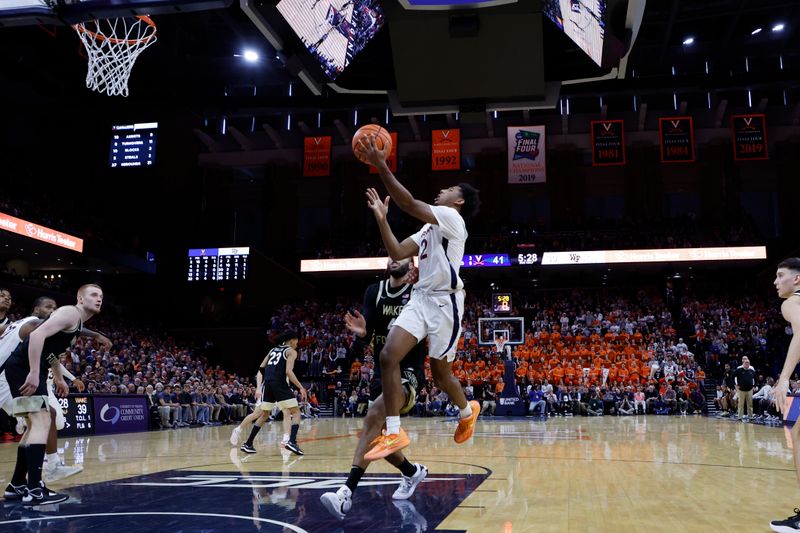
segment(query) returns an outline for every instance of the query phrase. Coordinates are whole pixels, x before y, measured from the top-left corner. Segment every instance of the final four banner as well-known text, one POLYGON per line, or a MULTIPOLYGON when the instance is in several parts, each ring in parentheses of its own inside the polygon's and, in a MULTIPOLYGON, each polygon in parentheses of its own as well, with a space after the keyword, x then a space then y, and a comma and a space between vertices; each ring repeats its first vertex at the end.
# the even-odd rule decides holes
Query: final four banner
POLYGON ((507 127, 508 169, 508 183, 513 184, 546 183, 545 138, 545 125, 537 126, 507 127))
POLYGON ((317 137, 304 137, 303 167, 303 177, 320 176, 329 176, 331 167, 331 148, 332 140, 331 136, 321 136, 317 137))
POLYGON ((592 166, 618 165, 624 165, 626 161, 624 135, 624 124, 623 120, 605 120, 601 121, 591 121, 592 149, 592 166))
POLYGON ((751 114, 747 115, 732 115, 731 122, 734 150, 734 160, 741 160, 768 159, 768 152, 766 139, 765 118, 764 114, 751 114))

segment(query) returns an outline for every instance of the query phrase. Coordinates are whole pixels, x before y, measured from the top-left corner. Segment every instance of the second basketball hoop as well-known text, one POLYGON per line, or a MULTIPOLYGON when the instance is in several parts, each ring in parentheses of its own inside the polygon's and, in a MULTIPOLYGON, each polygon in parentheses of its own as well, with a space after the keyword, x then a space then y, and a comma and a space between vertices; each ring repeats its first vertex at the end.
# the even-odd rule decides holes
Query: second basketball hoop
POLYGON ((128 96, 128 83, 133 65, 140 54, 157 40, 155 23, 148 16, 136 16, 110 19, 97 19, 79 23, 72 26, 77 32, 86 50, 88 58, 88 68, 86 82, 88 88, 112 96, 117 95, 128 96))

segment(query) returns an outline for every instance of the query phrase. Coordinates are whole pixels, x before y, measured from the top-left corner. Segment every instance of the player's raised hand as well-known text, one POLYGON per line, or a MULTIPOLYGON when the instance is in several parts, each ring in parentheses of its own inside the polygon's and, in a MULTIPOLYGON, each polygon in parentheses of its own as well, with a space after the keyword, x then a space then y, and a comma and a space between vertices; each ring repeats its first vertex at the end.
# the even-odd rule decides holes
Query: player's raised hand
POLYGON ((389 195, 382 201, 376 189, 372 188, 368 188, 366 191, 368 206, 373 212, 378 221, 385 220, 388 212, 388 208, 390 200, 389 195))
POLYGON ((381 163, 385 163, 386 159, 387 159, 389 147, 385 145, 382 150, 377 147, 375 134, 370 134, 359 140, 359 145, 363 156, 367 162, 377 168, 381 163))
POLYGON ((365 318, 358 310, 354 310, 354 314, 352 314, 348 311, 345 316, 344 320, 346 328, 357 336, 362 338, 366 336, 366 322, 365 318))

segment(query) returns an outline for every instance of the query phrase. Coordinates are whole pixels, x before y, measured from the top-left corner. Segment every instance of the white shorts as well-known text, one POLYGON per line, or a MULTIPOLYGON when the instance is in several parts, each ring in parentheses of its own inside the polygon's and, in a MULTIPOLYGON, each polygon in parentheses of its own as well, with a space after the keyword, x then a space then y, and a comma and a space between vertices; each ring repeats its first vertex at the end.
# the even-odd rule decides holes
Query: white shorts
POLYGON ((428 349, 429 356, 434 359, 446 359, 451 363, 455 358, 456 350, 461 331, 461 320, 464 310, 465 291, 461 290, 454 293, 432 293, 412 292, 411 298, 395 321, 393 326, 398 326, 415 337, 418 342, 427 337, 429 342, 428 349))
POLYGON ((4 372, 0 376, 0 408, 6 411, 9 415, 13 415, 13 398, 10 391, 9 385, 4 372))

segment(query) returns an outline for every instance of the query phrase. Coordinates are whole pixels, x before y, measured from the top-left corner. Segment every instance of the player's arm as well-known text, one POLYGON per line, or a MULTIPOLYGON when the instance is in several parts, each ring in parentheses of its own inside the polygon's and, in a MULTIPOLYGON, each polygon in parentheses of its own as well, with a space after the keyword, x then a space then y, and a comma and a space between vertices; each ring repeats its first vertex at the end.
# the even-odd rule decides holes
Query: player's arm
POLYGON ((111 349, 112 345, 111 341, 107 337, 100 333, 83 327, 79 335, 87 337, 95 341, 98 346, 103 348, 107 350, 111 349))
POLYGON ((61 397, 65 397, 69 391, 68 385, 67 385, 62 372, 62 366, 60 363, 59 358, 55 358, 50 361, 51 368, 53 375, 53 382, 56 388, 56 394, 61 397))
POLYGON ((293 349, 289 348, 286 353, 286 374, 290 382, 296 386, 299 390, 301 395, 302 400, 305 401, 306 397, 306 390, 296 377, 293 370, 294 364, 297 356, 297 352, 293 349))
POLYGON ((33 320, 26 323, 19 329, 19 335, 20 339, 24 340, 39 326, 45 321, 41 319, 36 319, 38 320, 33 320))
POLYGON ((368 203, 368 207, 372 210, 378 225, 384 245, 390 257, 395 260, 399 260, 412 257, 418 252, 419 248, 416 242, 410 236, 400 243, 393 233, 388 223, 387 216, 388 211, 389 197, 382 201, 375 188, 369 188, 366 192, 368 203))
POLYGON ((70 306, 66 306, 56 310, 51 316, 30 334, 28 356, 30 370, 25 382, 19 391, 26 396, 30 396, 35 391, 39 384, 39 368, 45 339, 50 337, 61 331, 72 329, 80 322, 80 316, 78 310, 74 307, 70 306))
POLYGON ((789 391, 790 384, 789 381, 796 367, 800 361, 800 299, 794 296, 785 300, 780 308, 783 316, 791 325, 793 331, 793 335, 788 348, 785 362, 779 378, 775 384, 772 392, 777 410, 783 412, 786 401, 786 396, 789 391))
POLYGON ((255 396, 256 400, 261 400, 261 393, 263 382, 263 378, 261 370, 265 368, 267 363, 268 357, 265 357, 260 366, 258 371, 256 375, 256 387, 255 396))
POLYGON ((373 134, 359 141, 362 146, 363 153, 367 160, 377 168, 381 180, 392 198, 400 209, 417 219, 427 223, 438 224, 437 220, 432 211, 429 204, 416 199, 396 178, 389 168, 386 162, 386 155, 383 150, 378 150, 373 134))
POLYGON ((376 302, 379 288, 378 284, 373 284, 368 287, 364 295, 361 312, 356 311, 354 314, 347 313, 345 317, 345 325, 347 329, 354 333, 355 338, 348 351, 348 359, 351 360, 363 354, 365 348, 371 341, 373 337, 375 328, 376 306, 376 302))

